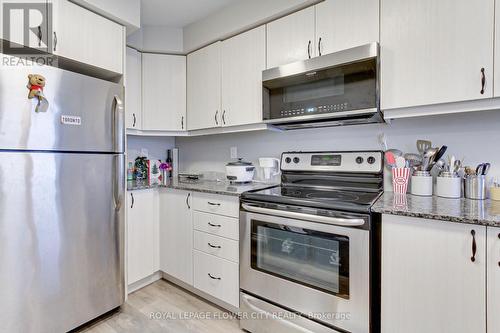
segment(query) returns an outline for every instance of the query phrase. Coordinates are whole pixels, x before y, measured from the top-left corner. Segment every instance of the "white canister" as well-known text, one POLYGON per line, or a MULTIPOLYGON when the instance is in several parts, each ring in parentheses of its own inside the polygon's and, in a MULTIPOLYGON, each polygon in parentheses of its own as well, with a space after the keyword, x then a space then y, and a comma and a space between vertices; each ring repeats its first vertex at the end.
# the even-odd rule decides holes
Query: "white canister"
POLYGON ((411 179, 411 194, 419 196, 433 196, 433 179, 429 172, 425 171, 415 171, 411 179))
POLYGON ((446 172, 442 172, 437 178, 436 191, 436 195, 440 197, 449 198, 461 198, 462 186, 462 179, 457 174, 446 172))

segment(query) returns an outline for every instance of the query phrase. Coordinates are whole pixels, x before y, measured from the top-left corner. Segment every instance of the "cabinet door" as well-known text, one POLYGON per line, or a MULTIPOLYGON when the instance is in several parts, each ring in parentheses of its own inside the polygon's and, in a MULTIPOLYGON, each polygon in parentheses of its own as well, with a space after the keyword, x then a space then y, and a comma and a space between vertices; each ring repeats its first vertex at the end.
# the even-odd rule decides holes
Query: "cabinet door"
POLYGON ((323 55, 334 52, 377 41, 379 40, 379 0, 326 0, 316 6, 316 35, 317 55, 323 55))
POLYGON ((193 234, 191 192, 176 190, 165 190, 160 193, 160 266, 162 271, 190 285, 193 285, 193 261, 192 257, 193 241, 193 234))
POLYGON ((488 315, 487 319, 488 321, 488 332, 500 332, 500 316, 498 315, 500 310, 500 228, 488 228, 488 236, 487 240, 488 246, 488 262, 487 269, 488 275, 487 279, 488 283, 487 287, 488 293, 487 297, 488 303, 487 307, 488 315))
POLYGON ((262 121, 262 72, 265 68, 266 60, 266 46, 265 27, 262 26, 224 41, 222 45, 222 118, 223 126, 230 126, 257 123, 262 121))
POLYGON ((452 332, 457 333, 486 332, 486 285, 486 228, 481 226, 422 219, 389 215, 382 215, 382 265, 381 286, 382 290, 381 331, 385 333, 433 333, 452 332), (473 245, 475 241, 476 251, 473 256, 473 245))
POLYGON ((222 125, 221 98, 221 42, 217 42, 192 53, 187 56, 187 105, 188 129, 190 130, 217 127, 222 125))
POLYGON ((186 57, 182 56, 153 54, 144 53, 142 57, 142 73, 143 77, 142 81, 143 111, 143 130, 169 130, 178 131, 186 129, 186 57))
MULTIPOLYGON (((10 42, 4 46, 14 49, 25 46, 46 52, 48 50, 50 41, 48 34, 50 30, 48 24, 47 0, 0 0, 0 38, 10 42), (10 25, 6 20, 10 20, 10 25), (24 21, 27 17, 27 22, 24 21)), ((22 56, 26 53, 21 51, 22 56)))
POLYGON ((60 56, 114 72, 119 74, 123 73, 124 27, 99 15, 94 13, 66 0, 52 0, 53 10, 53 16, 52 21, 54 32, 54 40, 53 53, 60 56))
POLYGON ((314 7, 310 7, 272 22, 266 24, 267 34, 267 68, 271 68, 283 65, 289 63, 310 58, 316 56, 315 31, 315 11, 314 7))
POLYGON ((127 261, 128 283, 129 285, 149 276, 158 270, 158 239, 157 224, 158 214, 156 211, 158 208, 156 191, 146 190, 134 191, 128 193, 127 205, 128 209, 127 214, 127 261))
POLYGON ((141 53, 131 48, 127 48, 126 55, 125 99, 126 121, 126 127, 130 129, 142 129, 142 94, 141 89, 142 85, 141 82, 142 78, 141 59, 141 53))
POLYGON ((381 11, 381 108, 387 109, 489 98, 493 96, 493 50, 494 0, 442 0, 438 1, 430 0, 382 0, 381 11), (482 86, 482 71, 483 67, 485 79, 484 92, 482 86))

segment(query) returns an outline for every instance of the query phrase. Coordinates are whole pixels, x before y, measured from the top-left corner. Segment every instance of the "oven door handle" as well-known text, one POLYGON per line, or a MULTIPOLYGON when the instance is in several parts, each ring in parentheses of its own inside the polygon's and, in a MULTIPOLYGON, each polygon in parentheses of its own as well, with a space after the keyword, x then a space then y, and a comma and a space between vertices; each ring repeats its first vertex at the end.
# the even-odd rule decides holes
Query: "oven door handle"
POLYGON ((342 226, 347 226, 352 227, 357 226, 361 226, 365 224, 365 220, 360 218, 341 218, 322 216, 301 213, 278 210, 266 208, 258 207, 246 204, 242 204, 242 207, 246 210, 250 212, 260 213, 265 214, 289 218, 305 220, 315 222, 335 225, 342 226))

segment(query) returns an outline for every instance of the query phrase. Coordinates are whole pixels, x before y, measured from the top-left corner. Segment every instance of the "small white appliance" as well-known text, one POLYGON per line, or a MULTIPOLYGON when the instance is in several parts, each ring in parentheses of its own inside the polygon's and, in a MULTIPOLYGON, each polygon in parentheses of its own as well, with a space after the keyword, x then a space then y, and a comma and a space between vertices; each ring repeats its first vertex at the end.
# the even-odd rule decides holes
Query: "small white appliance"
POLYGON ((226 166, 226 178, 234 183, 244 183, 251 182, 253 179, 255 171, 255 166, 250 162, 243 161, 243 158, 238 158, 238 160, 234 162, 229 162, 226 166))

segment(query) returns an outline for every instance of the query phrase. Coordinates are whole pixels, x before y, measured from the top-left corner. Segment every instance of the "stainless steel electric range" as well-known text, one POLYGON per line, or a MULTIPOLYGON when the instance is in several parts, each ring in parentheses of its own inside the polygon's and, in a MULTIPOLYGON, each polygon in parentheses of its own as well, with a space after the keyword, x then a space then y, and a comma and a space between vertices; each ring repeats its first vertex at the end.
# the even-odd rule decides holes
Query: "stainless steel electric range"
POLYGON ((241 328, 253 333, 310 332, 318 333, 345 332, 367 333, 375 331, 377 302, 376 245, 375 221, 378 217, 370 213, 371 206, 383 192, 383 154, 378 151, 357 152, 284 152, 281 157, 282 185, 274 188, 243 193, 240 217, 240 306, 242 311, 241 328))

